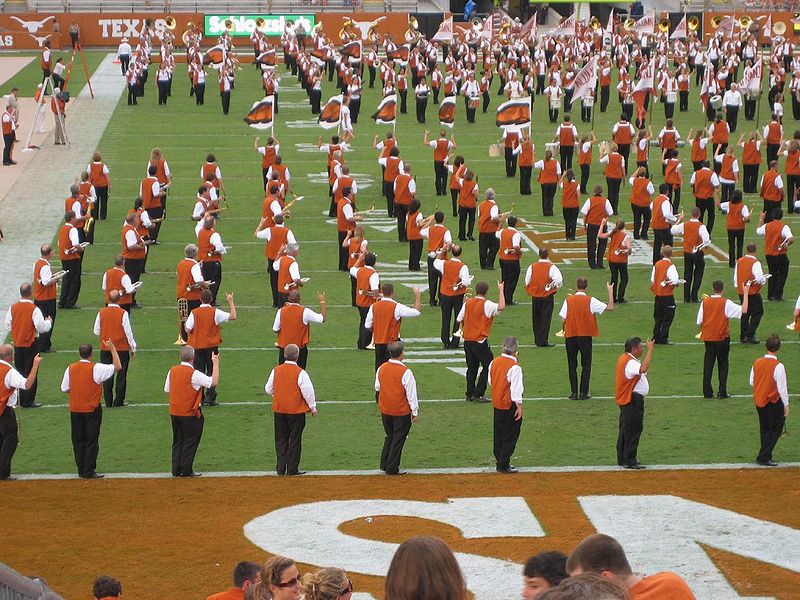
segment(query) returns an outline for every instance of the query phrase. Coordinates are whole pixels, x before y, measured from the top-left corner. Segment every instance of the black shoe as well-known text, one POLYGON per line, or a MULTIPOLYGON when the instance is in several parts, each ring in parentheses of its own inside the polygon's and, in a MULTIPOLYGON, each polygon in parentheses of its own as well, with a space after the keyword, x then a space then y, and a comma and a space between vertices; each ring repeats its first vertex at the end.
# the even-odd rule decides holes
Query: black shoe
POLYGON ((758 461, 757 459, 756 463, 761 466, 775 467, 779 465, 778 464, 772 460, 762 461, 758 461))
POLYGON ((143 306, 137 302, 138 303, 131 304, 131 309, 139 309, 143 308, 143 306))
POLYGON ((627 301, 623 298, 624 299, 615 300, 615 304, 620 304, 627 303, 627 301))
POLYGON ((757 345, 761 343, 760 342, 758 339, 754 338, 748 338, 750 339, 746 339, 744 343, 749 344, 757 345))
POLYGON ((9 476, 4 477, 0 477, 0 481, 15 481, 17 478, 14 476, 9 475, 9 476))
POLYGON ((299 471, 287 473, 288 476, 299 476, 304 475, 308 472, 301 470, 297 470, 299 471))
POLYGON ((643 465, 637 462, 635 463, 626 464, 622 465, 624 469, 638 470, 642 470, 647 468, 643 465))
POLYGON ((712 399, 714 398, 714 394, 713 393, 711 394, 704 394, 703 397, 705 399, 712 399))
POLYGON ((397 476, 406 475, 407 473, 407 471, 398 471, 394 472, 386 472, 387 475, 392 476, 397 476))
POLYGON ((475 241, 475 238, 472 236, 468 236, 468 240, 471 241, 475 241))
POLYGON ((579 399, 582 400, 588 400, 592 398, 591 394, 580 394, 579 399))
POLYGON ((23 405, 20 407, 25 408, 38 408, 44 406, 40 403, 36 402, 33 403, 28 405, 23 405))
POLYGON ((433 300, 435 301, 429 301, 430 306, 434 307, 438 306, 438 301, 433 300))
POLYGON ((569 395, 569 399, 572 400, 578 400, 578 394, 576 393, 572 393, 569 395))
POLYGON ((724 393, 720 392, 721 393, 717 393, 716 396, 719 399, 726 399, 730 398, 730 395, 728 393, 724 393))
POLYGON ((511 301, 506 303, 506 306, 509 306, 518 305, 519 303, 515 301, 511 301))
POLYGON ((555 344, 548 342, 545 343, 540 345, 537 345, 537 347, 541 347, 543 348, 550 347, 554 347, 555 345, 555 344))
POLYGON ((504 469, 502 469, 498 467, 496 469, 497 472, 507 474, 513 474, 518 473, 518 469, 517 468, 513 466, 509 466, 508 468, 504 469))
POLYGON ((215 399, 204 399, 201 404, 204 406, 218 406, 219 404, 217 400, 215 399))
POLYGON ((469 401, 473 402, 482 403, 489 403, 492 401, 491 400, 483 396, 474 396, 469 398, 469 401))
POLYGON ((94 471, 93 472, 83 475, 79 476, 83 479, 95 479, 104 478, 104 475, 98 473, 94 471))
POLYGON ((197 472, 191 471, 191 472, 184 474, 183 474, 180 476, 190 478, 195 477, 199 477, 203 475, 197 472))

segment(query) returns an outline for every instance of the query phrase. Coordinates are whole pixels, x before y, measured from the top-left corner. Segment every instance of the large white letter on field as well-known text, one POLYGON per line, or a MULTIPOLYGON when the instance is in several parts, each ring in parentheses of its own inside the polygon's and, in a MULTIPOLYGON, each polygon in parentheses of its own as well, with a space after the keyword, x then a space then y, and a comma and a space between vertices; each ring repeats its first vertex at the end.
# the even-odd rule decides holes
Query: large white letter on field
POLYGON ((635 572, 646 574, 665 570, 677 572, 690 584, 698 599, 719 600, 735 600, 741 598, 710 559, 699 543, 800 573, 800 531, 791 528, 678 497, 665 495, 648 496, 588 496, 579 498, 580 504, 597 531, 615 537, 623 546, 635 572))
MULTIPOLYGON (((545 533, 522 497, 494 497, 489 498, 458 498, 442 503, 400 500, 361 500, 320 502, 291 506, 257 517, 244 526, 244 533, 253 543, 269 553, 288 556, 300 562, 323 566, 338 566, 348 571, 384 577, 398 544, 358 538, 342 533, 338 526, 349 521, 377 516, 415 517, 440 522, 458 528, 466 539, 505 537, 544 537, 545 533)), ((478 600, 492 600, 518 597, 521 587, 521 566, 509 561, 464 553, 456 553, 456 557, 466 577, 468 586, 478 600)))

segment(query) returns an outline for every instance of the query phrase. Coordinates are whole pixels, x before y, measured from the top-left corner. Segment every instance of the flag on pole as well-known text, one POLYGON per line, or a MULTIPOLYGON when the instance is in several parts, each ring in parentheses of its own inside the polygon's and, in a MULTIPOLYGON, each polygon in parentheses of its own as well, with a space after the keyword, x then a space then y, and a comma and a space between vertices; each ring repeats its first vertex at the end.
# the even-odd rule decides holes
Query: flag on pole
POLYGON ((343 56, 347 56, 354 59, 361 59, 362 51, 362 42, 359 40, 355 40, 346 44, 340 48, 340 52, 343 56))
POLYGON ((496 115, 496 126, 503 128, 517 128, 531 125, 531 97, 525 97, 504 102, 497 108, 496 115))
POLYGON ((379 104, 376 111, 372 116, 372 117, 378 125, 387 124, 393 124, 396 122, 397 102, 397 98, 396 94, 390 94, 383 98, 379 104))
POLYGON ((439 120, 441 124, 451 128, 454 127, 456 111, 456 103, 455 96, 450 96, 444 98, 440 104, 439 109, 439 120))
POLYGON ((764 26, 763 31, 764 36, 768 39, 772 39, 772 15, 773 14, 769 13, 767 20, 764 26))
POLYGON ((685 12, 681 20, 673 32, 670 36, 670 40, 681 39, 685 39, 687 36, 687 17, 685 12))
POLYGON ((634 88, 632 95, 635 103, 640 111, 643 109, 645 98, 652 92, 654 81, 655 57, 654 57, 642 68, 639 74, 639 79, 634 88))
POLYGON ((735 20, 734 16, 729 15, 722 17, 719 24, 718 31, 722 33, 723 37, 727 38, 732 37, 735 20))
POLYGON ((272 48, 258 55, 256 59, 256 63, 262 68, 267 67, 274 67, 276 64, 276 55, 275 50, 276 49, 272 48))
POLYGON ((243 120, 251 127, 258 129, 268 129, 273 126, 274 108, 274 96, 270 95, 259 101, 254 103, 248 113, 243 120))
POLYGON ((489 15, 484 20, 481 35, 486 41, 491 41, 493 36, 494 22, 495 15, 493 13, 489 15))
POLYGON ((453 18, 451 15, 441 23, 435 35, 431 39, 431 41, 438 41, 448 43, 452 42, 453 36, 453 18))
POLYGON ((597 83, 597 57, 595 54, 590 61, 581 69, 570 84, 570 86, 574 91, 572 97, 573 102, 580 99, 584 98, 589 92, 593 92, 597 83))
POLYGON ((343 102, 343 95, 339 94, 330 98, 326 104, 322 109, 317 121, 321 127, 325 129, 335 128, 339 126, 341 119, 341 110, 343 102))
POLYGON ((222 44, 218 44, 209 49, 203 56, 203 63, 210 66, 215 69, 220 69, 225 61, 227 53, 226 49, 222 44))
POLYGON ((645 34, 653 34, 655 29, 656 22, 655 15, 655 9, 650 13, 645 15, 635 22, 632 29, 633 32, 640 35, 645 34))
POLYGON ((519 37, 523 40, 530 34, 532 39, 534 39, 537 32, 537 18, 535 13, 529 20, 525 23, 520 31, 519 37))
POLYGON ((572 15, 563 21, 555 28, 551 31, 550 35, 553 37, 561 36, 570 37, 574 37, 576 34, 576 28, 577 24, 576 13, 573 13, 572 15))
POLYGON ((400 46, 393 50, 387 51, 387 58, 390 60, 398 60, 401 62, 407 62, 409 58, 409 47, 404 45, 405 46, 400 46))
POLYGON ((608 22, 606 27, 606 31, 609 35, 613 35, 614 31, 614 12, 613 7, 612 9, 609 16, 608 22))

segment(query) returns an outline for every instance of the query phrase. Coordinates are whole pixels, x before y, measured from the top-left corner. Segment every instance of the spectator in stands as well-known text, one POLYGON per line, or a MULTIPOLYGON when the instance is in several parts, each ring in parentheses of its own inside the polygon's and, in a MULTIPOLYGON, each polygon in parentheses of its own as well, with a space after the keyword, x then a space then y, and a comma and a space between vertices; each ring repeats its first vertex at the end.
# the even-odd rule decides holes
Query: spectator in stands
POLYGON ((421 536, 409 539, 399 546, 390 564, 385 584, 385 597, 392 600, 466 600, 467 595, 466 583, 462 572, 451 550, 444 541, 435 537, 421 536))
POLYGON ((601 575, 592 573, 585 573, 564 580, 557 586, 545 591, 537 597, 541 600, 627 600, 631 597, 625 587, 617 581, 601 575))
POLYGON ((93 586, 93 594, 94 600, 107 600, 121 597, 122 591, 121 583, 115 578, 106 575, 97 576, 93 586))
POLYGON ((546 590, 556 586, 563 580, 567 578, 566 567, 567 556, 557 551, 550 551, 537 554, 528 559, 524 568, 524 584, 522 596, 525 600, 532 600, 539 597, 546 590))
POLYGON ((302 597, 301 590, 301 581, 298 569, 294 561, 290 558, 279 556, 274 556, 266 561, 260 572, 260 581, 252 587, 253 595, 253 600, 298 600, 302 597))
POLYGON ((351 581, 344 570, 337 568, 326 568, 314 573, 303 574, 301 587, 304 600, 350 600, 353 590, 353 585, 351 581))
POLYGON ((208 600, 243 600, 247 591, 256 585, 260 580, 261 565, 257 563, 253 562, 242 561, 237 564, 233 571, 233 587, 226 591, 208 596, 208 600))
POLYGON ((602 534, 593 534, 584 539, 572 552, 567 560, 566 571, 572 577, 585 573, 595 573, 613 579, 625 586, 633 598, 661 598, 673 600, 694 600, 695 596, 680 576, 672 572, 662 572, 644 577, 634 575, 623 549, 617 540, 610 536, 602 534))

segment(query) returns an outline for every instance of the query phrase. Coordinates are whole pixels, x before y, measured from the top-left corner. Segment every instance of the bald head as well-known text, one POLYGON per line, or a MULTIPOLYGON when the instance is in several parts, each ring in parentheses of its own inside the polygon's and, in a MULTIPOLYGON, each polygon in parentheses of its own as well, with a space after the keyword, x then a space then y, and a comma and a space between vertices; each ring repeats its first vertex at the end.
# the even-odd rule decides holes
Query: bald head
POLYGON ((2 344, 4 345, 0 345, 0 360, 4 360, 4 361, 8 362, 13 359, 13 350, 12 346, 7 344, 2 344))

